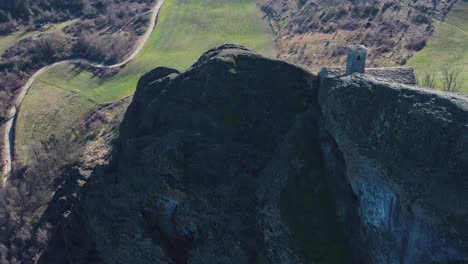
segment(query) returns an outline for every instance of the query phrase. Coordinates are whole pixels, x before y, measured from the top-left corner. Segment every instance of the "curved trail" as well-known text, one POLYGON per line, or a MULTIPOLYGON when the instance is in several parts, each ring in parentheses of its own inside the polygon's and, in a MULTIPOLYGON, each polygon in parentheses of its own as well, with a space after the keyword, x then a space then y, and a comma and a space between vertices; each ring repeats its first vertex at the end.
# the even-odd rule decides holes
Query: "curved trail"
POLYGON ((112 65, 107 65, 96 63, 83 59, 74 59, 61 61, 44 67, 39 70, 32 75, 24 86, 21 87, 19 92, 13 100, 13 105, 9 111, 7 119, 9 119, 0 128, 4 130, 3 149, 1 155, 4 160, 3 162, 2 173, 1 186, 4 186, 11 171, 11 165, 13 157, 14 147, 13 143, 14 131, 14 126, 17 118, 18 110, 22 103, 25 96, 34 82, 41 74, 54 67, 60 65, 81 63, 99 69, 108 69, 121 67, 127 64, 139 54, 150 37, 155 27, 157 18, 160 10, 165 0, 158 0, 153 9, 149 27, 143 36, 137 41, 133 50, 125 60, 119 63, 112 65))
POLYGON ((441 21, 438 22, 445 24, 454 28, 458 30, 467 35, 468 35, 468 32, 465 31, 459 27, 454 25, 447 22, 441 21))

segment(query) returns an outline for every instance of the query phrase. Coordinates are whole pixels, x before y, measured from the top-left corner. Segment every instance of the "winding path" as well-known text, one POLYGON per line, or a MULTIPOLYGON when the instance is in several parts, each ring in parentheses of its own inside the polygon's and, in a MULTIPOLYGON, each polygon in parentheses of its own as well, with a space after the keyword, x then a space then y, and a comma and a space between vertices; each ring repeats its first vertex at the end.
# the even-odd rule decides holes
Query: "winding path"
POLYGON ((137 41, 133 50, 124 61, 113 65, 109 65, 101 64, 82 59, 75 59, 60 61, 42 68, 33 74, 29 79, 25 85, 20 88, 20 91, 13 100, 13 104, 8 114, 7 120, 0 128, 0 129, 4 130, 3 149, 1 156, 3 159, 1 186, 5 186, 6 181, 11 172, 11 164, 13 159, 14 147, 13 143, 14 135, 14 130, 19 108, 21 105, 25 96, 31 87, 34 81, 43 73, 50 69, 59 65, 72 64, 81 63, 99 69, 108 69, 121 67, 127 64, 139 54, 150 37, 156 25, 156 21, 160 10, 165 0, 157 0, 152 12, 150 23, 148 28, 144 35, 137 41))

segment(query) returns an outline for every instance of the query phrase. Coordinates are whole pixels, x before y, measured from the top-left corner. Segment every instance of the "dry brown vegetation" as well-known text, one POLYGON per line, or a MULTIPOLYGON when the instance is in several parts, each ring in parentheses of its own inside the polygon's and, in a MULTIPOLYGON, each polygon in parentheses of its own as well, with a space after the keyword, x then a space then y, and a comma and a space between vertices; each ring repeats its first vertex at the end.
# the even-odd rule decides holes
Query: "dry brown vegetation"
POLYGON ((345 47, 350 44, 363 44, 370 48, 369 64, 375 66, 391 66, 397 64, 404 64, 414 51, 420 50, 425 46, 427 38, 431 35, 434 29, 433 19, 443 19, 456 0, 445 0, 441 1, 423 0, 403 1, 383 0, 363 1, 365 0, 349 1, 338 0, 334 1, 318 0, 287 0, 283 1, 269 0, 259 0, 262 9, 267 15, 274 30, 281 58, 308 66, 318 67, 326 65, 342 65, 344 61, 345 47))
POLYGON ((67 217, 67 212, 73 207, 77 192, 96 165, 105 164, 109 159, 111 142, 116 138, 119 124, 131 99, 127 98, 113 104, 99 107, 78 122, 67 138, 60 138, 52 136, 48 139, 31 143, 32 163, 28 166, 15 164, 13 172, 8 181, 7 186, 0 191, 0 264, 27 263, 36 263, 45 248, 58 230, 61 220, 67 217))
MULTIPOLYGON (((0 64, 0 119, 5 117, 10 102, 17 91, 35 71, 44 66, 57 61, 70 58, 83 57, 97 62, 114 63, 122 59, 132 46, 137 36, 145 32, 154 0, 31 0, 0 1, 0 35, 17 30, 36 30, 45 23, 62 21, 80 17, 79 22, 65 28, 62 32, 25 39, 5 51, 0 64)), ((0 264, 17 263, 36 263, 57 227, 58 218, 63 217, 61 212, 73 202, 69 199, 61 200, 60 191, 69 188, 76 188, 77 180, 82 177, 73 166, 79 163, 85 144, 77 139, 89 134, 89 129, 84 130, 78 129, 67 138, 52 137, 31 143, 32 163, 28 166, 14 163, 12 173, 5 188, 0 191, 0 264)), ((90 167, 94 167, 96 160, 88 161, 90 167)))
POLYGON ((124 36, 118 35, 117 36, 107 35, 89 34, 91 35, 84 35, 80 37, 75 47, 76 51, 76 55, 80 57, 95 61, 103 62, 109 64, 115 63, 124 58, 131 48, 131 42, 129 38, 124 36))
POLYGON ((45 24, 78 18, 80 22, 65 27, 62 32, 41 35, 37 37, 24 39, 4 52, 0 63, 0 121, 5 118, 11 101, 16 92, 34 72, 44 66, 57 61, 72 58, 84 58, 98 63, 113 64, 125 58, 138 36, 144 33, 150 20, 149 16, 154 0, 36 0, 9 0, 0 2, 0 35, 19 30, 36 30, 45 24))
POLYGON ((17 164, 14 169, 6 187, 0 193, 0 263, 4 264, 13 263, 33 263, 43 248, 47 244, 53 225, 42 218, 55 191, 62 182, 66 181, 72 174, 65 172, 65 168, 77 162, 79 157, 80 149, 78 142, 67 139, 58 139, 53 136, 45 141, 32 143, 32 147, 34 159, 32 164, 28 167, 17 164))
POLYGON ((64 21, 73 17, 78 17, 82 12, 83 7, 87 0, 60 0, 62 1, 54 0, 4 0, 0 2, 0 34, 10 33, 25 25, 34 26, 38 26, 43 23, 64 21))
POLYGON ((100 22, 105 22, 119 26, 121 26, 126 23, 125 19, 134 16, 138 16, 142 10, 148 8, 147 3, 152 3, 152 0, 126 0, 122 1, 108 0, 2 0, 0 3, 0 34, 12 32, 20 28, 21 26, 38 27, 45 23, 59 22, 74 18, 93 19, 99 18, 100 22))

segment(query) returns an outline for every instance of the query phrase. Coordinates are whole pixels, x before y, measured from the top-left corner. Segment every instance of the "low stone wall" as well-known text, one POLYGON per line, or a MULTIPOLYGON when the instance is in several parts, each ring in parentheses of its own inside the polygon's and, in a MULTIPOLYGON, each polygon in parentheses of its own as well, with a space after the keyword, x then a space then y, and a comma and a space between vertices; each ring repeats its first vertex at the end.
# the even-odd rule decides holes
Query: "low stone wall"
MULTIPOLYGON (((369 75, 377 79, 398 83, 410 85, 417 85, 416 77, 413 68, 409 67, 391 67, 387 68, 366 68, 365 73, 367 75, 369 75)), ((346 67, 326 67, 321 69, 320 73, 320 77, 321 81, 325 78, 332 78, 341 77, 346 75, 346 67)))

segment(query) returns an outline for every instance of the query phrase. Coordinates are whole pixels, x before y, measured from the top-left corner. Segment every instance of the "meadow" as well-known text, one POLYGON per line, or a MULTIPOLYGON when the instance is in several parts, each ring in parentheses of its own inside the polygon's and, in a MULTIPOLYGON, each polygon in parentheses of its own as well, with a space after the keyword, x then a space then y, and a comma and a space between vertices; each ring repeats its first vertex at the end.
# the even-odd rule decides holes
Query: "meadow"
POLYGON ((426 73, 435 73, 436 81, 436 87, 440 89, 443 87, 441 69, 448 67, 461 72, 460 76, 464 81, 460 91, 461 93, 468 94, 468 5, 468 1, 461 0, 456 3, 448 15, 445 21, 435 22, 436 28, 434 33, 429 40, 425 48, 416 54, 409 60, 407 65, 414 67, 419 79, 426 73))
POLYGON ((98 105, 110 103, 132 95, 135 90, 137 82, 142 75, 156 67, 163 66, 175 68, 182 71, 188 69, 198 58, 202 53, 215 46, 226 43, 242 44, 266 56, 275 56, 272 34, 253 0, 166 0, 160 12, 156 28, 140 54, 119 73, 111 77, 101 78, 73 65, 55 67, 40 76, 31 88, 21 107, 17 121, 15 136, 15 149, 18 159, 22 162, 27 163, 28 157, 28 144, 33 140, 45 139, 53 134, 60 135, 64 133, 69 133, 73 125, 84 115, 98 105))

